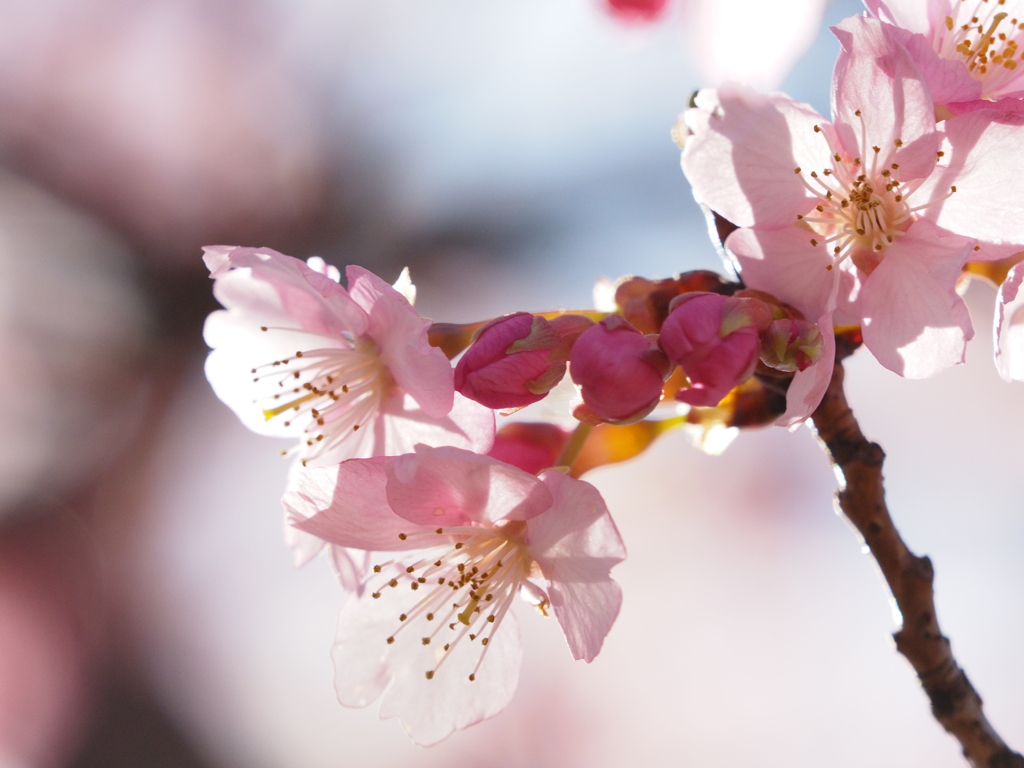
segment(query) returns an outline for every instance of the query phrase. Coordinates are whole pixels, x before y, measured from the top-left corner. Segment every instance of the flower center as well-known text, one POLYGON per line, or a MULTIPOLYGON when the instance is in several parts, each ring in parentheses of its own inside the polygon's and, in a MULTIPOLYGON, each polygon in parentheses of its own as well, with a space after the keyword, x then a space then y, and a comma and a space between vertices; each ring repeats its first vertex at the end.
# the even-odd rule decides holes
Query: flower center
POLYGON ((421 645, 436 645, 433 667, 423 671, 430 681, 457 647, 479 641, 480 653, 468 680, 474 681, 488 650, 489 645, 516 595, 527 585, 534 562, 517 537, 526 530, 522 522, 510 522, 496 529, 471 526, 439 528, 431 532, 398 535, 403 541, 410 536, 451 537, 457 539, 423 550, 418 560, 409 565, 403 560, 393 560, 373 567, 373 573, 382 574, 383 581, 371 595, 379 600, 384 590, 408 588, 420 598, 397 617, 399 626, 385 640, 391 646, 401 634, 410 632, 419 636, 421 645))
MULTIPOLYGON (((899 165, 892 161, 896 152, 904 143, 897 137, 885 155, 879 146, 861 147, 861 156, 850 157, 837 150, 828 132, 816 125, 813 130, 822 136, 829 146, 832 161, 831 168, 810 172, 810 181, 804 178, 802 168, 794 169, 806 188, 818 199, 810 215, 797 214, 799 224, 819 236, 809 239, 812 246, 830 245, 834 259, 828 270, 838 265, 849 256, 857 267, 869 274, 881 261, 885 249, 903 235, 914 220, 916 212, 949 197, 943 196, 918 207, 910 207, 908 200, 923 182, 923 178, 903 187, 898 178, 899 165), (870 157, 870 164, 864 163, 864 157, 870 157)), ((858 110, 854 113, 861 121, 861 136, 866 134, 862 112, 858 110)), ((939 152, 936 160, 945 153, 939 152)), ((952 186, 950 194, 957 190, 952 186)))
POLYGON ((963 60, 971 76, 983 83, 983 97, 987 98, 1013 76, 1024 57, 1021 47, 1024 43, 1024 24, 1004 10, 1007 0, 976 0, 970 4, 967 0, 960 0, 953 5, 953 16, 947 16, 934 32, 934 48, 943 59, 963 60))
MULTIPOLYGON (((285 417, 284 426, 303 423, 304 436, 301 444, 281 454, 301 453, 303 464, 335 447, 363 426, 376 414, 391 383, 390 377, 373 343, 352 339, 348 348, 322 348, 296 352, 294 356, 275 361, 251 370, 253 382, 260 386, 261 395, 254 401, 261 405, 266 419, 285 417)), ((276 330, 260 327, 264 331, 276 330)))

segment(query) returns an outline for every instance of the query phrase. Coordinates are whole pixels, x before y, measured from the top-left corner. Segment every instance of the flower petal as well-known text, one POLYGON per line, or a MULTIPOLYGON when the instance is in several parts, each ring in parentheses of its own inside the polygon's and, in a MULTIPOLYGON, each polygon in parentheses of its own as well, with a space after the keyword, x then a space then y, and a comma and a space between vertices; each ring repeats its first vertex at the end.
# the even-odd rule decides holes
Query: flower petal
POLYGON ((743 85, 727 84, 718 90, 702 90, 697 98, 697 107, 684 113, 686 124, 693 134, 687 138, 682 156, 682 167, 692 186, 698 202, 704 204, 738 226, 778 227, 792 223, 797 215, 810 209, 815 200, 794 172, 795 168, 820 169, 831 167, 829 146, 813 128, 826 121, 808 105, 794 101, 781 94, 762 95, 743 85))
POLYGON ((800 425, 809 418, 820 403, 830 383, 835 361, 835 337, 833 328, 832 313, 825 313, 816 320, 822 335, 822 350, 819 361, 802 371, 798 371, 794 376, 787 391, 787 409, 775 423, 780 426, 794 428, 800 425))
POLYGON ((371 272, 357 266, 349 266, 346 271, 352 297, 369 315, 368 333, 378 346, 382 360, 398 384, 413 396, 425 413, 436 418, 447 415, 452 408, 454 393, 454 374, 450 362, 440 349, 430 346, 427 335, 431 322, 417 314, 406 297, 371 272))
POLYGON ((536 477, 490 457, 454 448, 432 448, 418 444, 415 453, 395 458, 387 467, 387 499, 395 514, 415 524, 438 527, 479 523, 493 523, 499 520, 525 520, 536 516, 549 509, 553 501, 550 492, 536 477))
POLYGON ((610 577, 610 569, 626 557, 624 545, 601 495, 590 483, 570 478, 556 471, 542 473, 541 479, 551 492, 555 503, 548 512, 529 521, 527 549, 540 566, 548 585, 548 595, 574 658, 591 662, 601 649, 604 639, 618 614, 621 603, 621 589, 610 577))
POLYGON ((833 77, 833 111, 836 130, 847 153, 869 165, 873 160, 868 154, 873 146, 879 146, 881 165, 889 165, 894 159, 900 167, 900 179, 904 181, 926 177, 935 166, 938 144, 932 95, 907 50, 889 35, 888 27, 875 19, 854 15, 832 29, 842 46, 833 77), (903 145, 897 149, 897 140, 903 145))
POLYGON ((833 264, 833 259, 824 244, 812 245, 811 240, 824 238, 799 226, 787 226, 780 229, 737 229, 726 239, 726 246, 736 257, 740 265, 742 278, 747 287, 767 292, 803 313, 806 318, 814 320, 833 307, 836 282, 842 280, 851 281, 849 274, 837 269, 829 269, 833 264))
POLYGON ((943 105, 980 99, 982 94, 982 83, 972 78, 961 59, 952 60, 942 58, 937 54, 928 38, 897 26, 886 28, 892 39, 900 43, 905 48, 927 84, 935 105, 943 105))
POLYGON ((387 481, 386 466, 391 459, 384 456, 370 459, 352 459, 331 468, 302 468, 291 477, 281 502, 295 528, 338 546, 377 551, 398 551, 424 547, 424 542, 416 537, 401 539, 399 535, 433 529, 415 525, 395 514, 389 506, 385 490, 387 481))
POLYGON ((971 247, 971 242, 957 236, 945 236, 927 221, 918 220, 904 236, 888 247, 880 264, 865 280, 858 301, 863 318, 863 341, 883 366, 906 378, 926 378, 963 361, 966 342, 974 335, 966 306, 955 290, 957 277, 971 247))
POLYGON ((309 268, 304 262, 269 249, 234 248, 225 256, 220 250, 210 256, 215 269, 214 295, 227 309, 257 314, 268 312, 275 314, 282 312, 291 321, 287 326, 337 336, 345 332, 358 336, 366 332, 367 316, 342 287, 327 277, 309 268), (255 290, 249 280, 259 281, 273 286, 276 302, 267 292, 255 290))
POLYGON ((930 34, 932 30, 931 26, 932 16, 930 10, 931 3, 920 2, 920 0, 911 0, 907 2, 903 0, 864 0, 864 4, 870 13, 880 20, 915 33, 930 34))
POLYGON ((481 453, 487 452, 493 444, 495 429, 494 412, 456 393, 453 407, 447 415, 437 418, 427 415, 412 396, 400 390, 395 390, 388 395, 371 421, 358 432, 336 446, 324 451, 308 461, 308 466, 332 466, 349 458, 369 458, 375 456, 394 456, 413 452, 418 443, 433 446, 449 446, 481 453))
POLYGON ((1008 381, 1024 381, 1024 292, 1019 291, 1024 274, 1024 266, 1020 263, 1013 266, 1000 288, 997 300, 994 328, 995 336, 995 359, 997 368, 1002 378, 1008 381))
POLYGON ((1024 176, 1024 115, 1017 109, 999 109, 998 102, 990 109, 978 109, 950 118, 943 123, 945 156, 933 175, 914 195, 915 204, 942 197, 955 184, 957 191, 944 200, 922 210, 921 215, 951 232, 980 240, 982 253, 972 255, 972 259, 1005 257, 1019 250, 1024 243, 1024 187, 1019 183, 1024 176))
MULTIPOLYGON (((464 629, 460 623, 451 631, 447 624, 426 621, 422 616, 403 622, 398 617, 410 611, 410 591, 400 588, 382 590, 376 600, 369 594, 349 600, 340 612, 335 644, 332 653, 335 670, 335 685, 339 700, 344 706, 366 707, 384 692, 380 707, 380 718, 398 717, 413 740, 424 746, 435 744, 454 732, 497 714, 509 703, 517 685, 522 654, 517 624, 512 613, 507 613, 485 648, 463 636, 440 665, 444 642, 450 642, 464 629), (432 642, 424 645, 421 639, 437 632, 432 642), (430 680, 425 671, 437 669, 430 680)), ((395 579, 405 575, 396 570, 395 579)))

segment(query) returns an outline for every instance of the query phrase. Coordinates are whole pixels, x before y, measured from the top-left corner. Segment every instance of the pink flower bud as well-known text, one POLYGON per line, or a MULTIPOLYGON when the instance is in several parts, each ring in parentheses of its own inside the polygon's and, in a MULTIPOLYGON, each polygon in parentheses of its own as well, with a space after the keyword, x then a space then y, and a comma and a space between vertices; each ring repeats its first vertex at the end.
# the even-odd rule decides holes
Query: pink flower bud
POLYGON ((512 422, 502 427, 495 437, 495 441, 488 455, 532 474, 553 466, 569 438, 570 432, 552 423, 512 422))
POLYGON ((678 391, 675 399, 697 406, 715 406, 734 388, 750 376, 757 364, 761 348, 760 332, 771 323, 771 310, 757 299, 728 297, 712 293, 690 293, 681 296, 673 302, 670 313, 662 327, 659 344, 672 362, 680 366, 690 380, 692 386, 678 391))
POLYGON ((455 387, 461 394, 489 408, 519 408, 541 400, 563 377, 572 343, 586 327, 592 325, 590 320, 577 316, 565 315, 549 321, 522 311, 497 319, 480 329, 475 340, 460 360, 455 370, 455 387))
POLYGON ((583 406, 575 415, 585 421, 629 422, 643 418, 656 406, 660 399, 665 378, 669 375, 672 366, 651 337, 645 336, 619 315, 610 315, 581 335, 573 348, 570 363, 570 373, 573 381, 581 387, 583 406))
POLYGON ((804 370, 816 362, 821 357, 823 346, 823 339, 820 331, 816 325, 806 320, 785 318, 773 321, 763 335, 760 354, 761 359, 766 365, 779 370, 792 372, 804 370))

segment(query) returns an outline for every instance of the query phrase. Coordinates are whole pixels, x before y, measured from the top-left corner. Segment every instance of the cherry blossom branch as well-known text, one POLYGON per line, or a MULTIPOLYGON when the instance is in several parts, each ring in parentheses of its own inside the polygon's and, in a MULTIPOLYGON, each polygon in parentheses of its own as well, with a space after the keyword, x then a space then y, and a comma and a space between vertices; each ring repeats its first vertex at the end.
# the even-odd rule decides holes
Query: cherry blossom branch
POLYGON ((903 541, 890 516, 885 502, 882 469, 884 453, 880 446, 865 438, 847 402, 843 388, 844 370, 840 361, 852 350, 837 351, 837 361, 827 393, 812 417, 818 435, 833 462, 841 471, 844 484, 837 497, 839 507, 859 531, 875 559, 904 619, 903 625, 894 635, 897 650, 906 657, 915 670, 930 701, 933 715, 945 729, 958 740, 969 763, 976 768, 1024 768, 1024 758, 1006 745, 983 713, 982 700, 953 656, 949 639, 943 635, 937 623, 933 589, 934 568, 930 559, 913 554, 903 541))

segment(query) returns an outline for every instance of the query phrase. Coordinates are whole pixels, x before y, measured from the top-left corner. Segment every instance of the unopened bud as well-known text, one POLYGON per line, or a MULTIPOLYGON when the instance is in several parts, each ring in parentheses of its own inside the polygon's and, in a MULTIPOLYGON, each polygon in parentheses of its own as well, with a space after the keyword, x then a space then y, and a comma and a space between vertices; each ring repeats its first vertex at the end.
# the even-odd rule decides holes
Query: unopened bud
POLYGON ((573 342, 593 322, 580 316, 564 315, 549 321, 525 312, 519 312, 496 319, 480 329, 473 343, 460 360, 455 370, 455 388, 463 395, 487 407, 497 409, 522 407, 541 400, 564 376, 568 358, 573 342))
POLYGON ((760 358, 767 366, 783 371, 792 372, 801 371, 813 364, 820 358, 823 346, 823 339, 820 331, 816 325, 806 320, 786 318, 773 321, 763 335, 760 353, 760 358))
POLYGON ((610 315, 580 335, 572 351, 570 365, 570 373, 573 381, 580 386, 583 405, 575 415, 582 420, 618 423, 635 421, 649 414, 660 400, 664 381, 671 371, 671 365, 652 337, 643 335, 619 315, 610 315))
POLYGON ((670 360, 681 367, 689 379, 692 387, 678 390, 675 399, 697 406, 712 406, 718 404, 731 390, 751 376, 758 361, 761 346, 760 333, 771 324, 771 309, 761 301, 749 298, 728 297, 713 293, 692 293, 681 296, 672 303, 670 313, 662 327, 659 343, 670 360))

